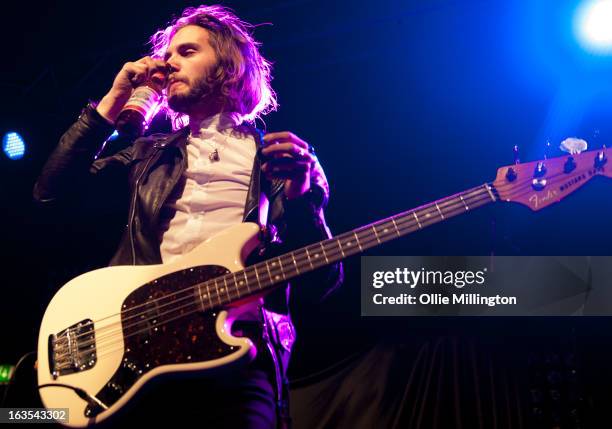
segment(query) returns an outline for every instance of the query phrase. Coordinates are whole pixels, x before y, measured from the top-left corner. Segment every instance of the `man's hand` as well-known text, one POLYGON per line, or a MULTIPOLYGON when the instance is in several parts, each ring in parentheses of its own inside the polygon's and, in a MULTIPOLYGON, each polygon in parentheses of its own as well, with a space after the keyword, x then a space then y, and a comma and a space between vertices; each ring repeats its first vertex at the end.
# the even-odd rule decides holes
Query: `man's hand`
MULTIPOLYGON (((129 62, 125 63, 120 71, 116 76, 110 91, 101 100, 97 107, 98 112, 110 123, 114 124, 121 110, 132 94, 134 89, 148 80, 156 71, 161 71, 166 75, 168 71, 168 66, 162 59, 156 59, 146 56, 134 62, 129 62)), ((163 87, 166 82, 159 82, 163 87)))
POLYGON ((261 153, 267 158, 262 166, 262 170, 268 179, 281 179, 285 180, 284 188, 285 196, 289 199, 293 199, 301 196, 308 192, 311 186, 311 174, 317 162, 316 156, 309 152, 310 145, 289 131, 265 134, 264 139, 265 145, 261 153))

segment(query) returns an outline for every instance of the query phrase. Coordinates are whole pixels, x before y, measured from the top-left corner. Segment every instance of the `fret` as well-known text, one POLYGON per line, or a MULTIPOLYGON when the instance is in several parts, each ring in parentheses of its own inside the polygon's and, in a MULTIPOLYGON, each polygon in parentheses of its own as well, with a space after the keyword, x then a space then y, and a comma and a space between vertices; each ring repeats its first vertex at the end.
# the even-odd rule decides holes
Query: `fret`
POLYGON ((227 276, 224 276, 223 279, 224 279, 225 291, 228 297, 228 301, 229 299, 231 302, 231 298, 229 294, 229 289, 227 283, 227 276))
POLYGON ((214 306, 212 300, 211 293, 210 295, 210 290, 208 286, 206 286, 207 296, 210 304, 210 308, 213 308, 214 306))
POLYGON ((258 271, 257 266, 257 264, 254 268, 255 273, 257 282, 260 290, 262 289, 261 281, 260 280, 258 271))
POLYGON ((340 240, 338 239, 336 239, 336 241, 338 245, 341 252, 343 259, 345 256, 345 254, 343 249, 342 248, 342 244, 340 240))
POLYGON ((315 269, 314 268, 314 264, 313 266, 312 261, 310 255, 310 251, 309 253, 307 246, 305 249, 311 268, 315 269))
POLYGON ((492 200, 494 203, 496 200, 496 199, 492 193, 489 185, 487 184, 482 185, 484 186, 492 200))
POLYGON ((299 274, 300 274, 300 273, 297 263, 295 259, 294 254, 295 253, 291 252, 291 256, 295 267, 296 267, 296 273, 299 274))
POLYGON ((398 236, 399 238, 401 235, 399 231, 398 227, 394 218, 395 217, 391 217, 391 219, 393 223, 395 229, 398 236))
POLYGON ((250 290, 248 277, 246 273, 246 267, 243 271, 243 272, 245 278, 244 282, 247 289, 248 293, 251 293, 251 290, 250 290))
POLYGON ((357 244, 361 252, 363 252, 363 250, 359 240, 358 236, 356 232, 354 232, 354 235, 356 239, 357 244))
POLYGON ((416 211, 414 211, 412 212, 419 228, 420 229, 422 229, 422 226, 417 216, 416 211))
POLYGON ((438 205, 436 201, 435 206, 437 209, 442 219, 446 219, 445 218, 438 205))
POLYGON ((220 295, 217 282, 217 278, 215 278, 214 281, 215 288, 217 293, 217 297, 220 305, 222 304, 220 295))
POLYGON ((236 273, 233 273, 234 281, 234 285, 238 295, 238 298, 240 298, 240 291, 238 286, 238 282, 236 277, 236 273))
POLYGON ((274 283, 280 280, 280 276, 278 275, 272 276, 268 263, 268 261, 265 261, 265 264, 267 268, 270 278, 270 283, 274 283))
POLYGON ((265 261, 264 262, 268 272, 269 278, 269 282, 272 283, 273 283, 273 278, 271 272, 269 268, 268 262, 267 260, 265 261))
POLYGON ((200 301, 201 310, 204 311, 205 311, 204 302, 203 303, 202 289, 201 291, 202 286, 200 283, 197 287, 198 291, 198 293, 200 301))
POLYGON ((460 195, 460 198, 464 205, 467 212, 469 209, 469 207, 465 201, 462 195, 460 195))
POLYGON ((327 263, 329 263, 329 261, 326 254, 323 244, 323 242, 320 242, 320 246, 322 250, 323 256, 324 256, 327 263))
POLYGON ((376 239, 380 245, 381 242, 378 236, 378 232, 376 230, 375 225, 373 225, 372 228, 375 234, 376 239))
MULTIPOLYGON (((276 259, 272 261, 272 268, 273 266, 274 268, 278 261, 278 264, 280 268, 283 279, 286 280, 286 276, 284 267, 283 266, 281 257, 277 257, 276 259)), ((279 276, 274 276, 277 277, 279 276)))

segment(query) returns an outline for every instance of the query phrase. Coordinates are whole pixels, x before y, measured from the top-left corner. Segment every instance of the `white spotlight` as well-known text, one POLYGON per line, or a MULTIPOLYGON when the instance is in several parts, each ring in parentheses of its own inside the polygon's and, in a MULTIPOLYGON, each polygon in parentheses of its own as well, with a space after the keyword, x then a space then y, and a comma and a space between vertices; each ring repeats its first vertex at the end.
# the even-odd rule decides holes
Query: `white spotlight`
POLYGON ((583 4, 578 10, 576 18, 576 28, 581 44, 587 49, 595 53, 604 54, 612 54, 612 0, 592 0, 583 4))

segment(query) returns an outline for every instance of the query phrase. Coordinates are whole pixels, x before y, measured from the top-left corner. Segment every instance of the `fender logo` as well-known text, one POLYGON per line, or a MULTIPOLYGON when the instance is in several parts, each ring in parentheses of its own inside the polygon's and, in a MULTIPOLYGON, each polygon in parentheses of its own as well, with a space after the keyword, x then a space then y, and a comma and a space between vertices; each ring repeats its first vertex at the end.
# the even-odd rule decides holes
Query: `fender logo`
POLYGON ((529 201, 534 208, 538 208, 539 206, 548 202, 555 199, 558 193, 556 190, 551 190, 549 189, 547 193, 544 195, 533 194, 529 199, 529 201))

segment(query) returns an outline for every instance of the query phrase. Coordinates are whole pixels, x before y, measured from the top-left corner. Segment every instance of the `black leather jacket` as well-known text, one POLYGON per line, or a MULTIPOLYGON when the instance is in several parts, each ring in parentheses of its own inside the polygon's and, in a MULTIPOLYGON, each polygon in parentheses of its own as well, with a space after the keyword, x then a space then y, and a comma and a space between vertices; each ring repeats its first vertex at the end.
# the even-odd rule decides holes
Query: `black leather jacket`
MULTIPOLYGON (((83 111, 76 122, 65 132, 44 167, 34 187, 34 199, 42 204, 70 196, 76 188, 109 172, 127 173, 130 205, 125 231, 110 265, 136 265, 161 263, 159 232, 160 210, 178 182, 187 166, 186 143, 189 129, 184 128, 171 134, 157 134, 137 139, 130 145, 111 156, 95 159, 101 144, 107 140, 114 128, 90 104, 83 111)), ((268 239, 263 255, 271 256, 330 237, 323 214, 329 193, 328 184, 318 162, 312 177, 312 190, 303 198, 288 200, 284 197, 282 181, 268 181, 260 171, 260 156, 255 156, 244 212, 243 220, 258 223, 267 218, 265 232, 268 239)), ((289 283, 265 297, 262 315, 262 336, 274 361, 277 379, 277 392, 281 392, 281 383, 286 385, 286 371, 296 331, 291 320, 289 308, 303 300, 314 304, 342 282, 342 265, 337 263, 305 275, 291 283, 302 286, 289 291, 289 283)), ((261 146, 261 133, 254 128, 250 128, 259 146, 261 146)))

